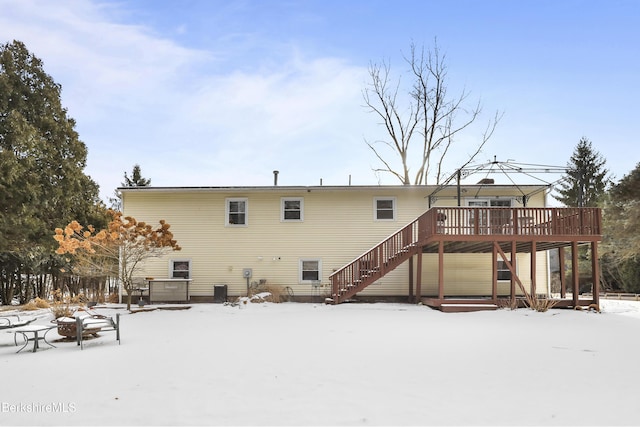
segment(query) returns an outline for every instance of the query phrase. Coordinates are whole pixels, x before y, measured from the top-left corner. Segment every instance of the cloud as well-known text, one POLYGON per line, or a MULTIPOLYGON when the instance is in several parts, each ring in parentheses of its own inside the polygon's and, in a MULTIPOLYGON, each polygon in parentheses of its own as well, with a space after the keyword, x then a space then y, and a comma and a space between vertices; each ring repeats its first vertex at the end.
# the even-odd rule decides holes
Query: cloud
MULTIPOLYGON (((156 34, 150 28, 122 23, 128 12, 116 4, 106 5, 84 0, 63 3, 5 0, 5 9, 12 12, 0 16, 0 39, 18 39, 26 43, 28 49, 44 61, 45 70, 63 85, 63 103, 77 122, 77 129, 89 150, 88 173, 100 184, 103 197, 107 197, 122 180, 124 171, 130 171, 134 163, 141 163, 143 174, 156 185, 269 185, 274 168, 282 171, 281 182, 296 185, 316 184, 319 177, 345 176, 339 184, 346 183, 346 171, 355 168, 354 158, 362 159, 367 153, 361 136, 371 119, 361 107, 361 90, 367 71, 340 58, 304 56, 295 44, 274 43, 274 55, 253 58, 253 66, 216 63, 223 49, 215 52, 189 48, 156 34)), ((243 41, 239 46, 225 45, 226 50, 246 48, 243 41)), ((363 174, 372 175, 366 166, 363 174)))
MULTIPOLYGON (((198 138, 187 142, 190 148, 210 157, 199 160, 206 163, 212 171, 210 184, 221 183, 225 185, 266 184, 264 174, 283 167, 283 181, 287 180, 286 170, 302 178, 315 168, 313 183, 317 183, 316 176, 353 157, 353 149, 364 148, 361 138, 363 122, 369 119, 361 107, 360 89, 365 70, 334 58, 318 58, 306 60, 295 55, 286 63, 251 73, 244 71, 233 71, 228 74, 203 77, 198 88, 184 98, 177 118, 168 124, 181 126, 168 131, 198 138), (228 170, 238 171, 236 175, 229 175, 228 170), (327 165, 321 164, 324 157, 327 165)), ((290 184, 312 184, 308 182, 290 182, 290 184)))

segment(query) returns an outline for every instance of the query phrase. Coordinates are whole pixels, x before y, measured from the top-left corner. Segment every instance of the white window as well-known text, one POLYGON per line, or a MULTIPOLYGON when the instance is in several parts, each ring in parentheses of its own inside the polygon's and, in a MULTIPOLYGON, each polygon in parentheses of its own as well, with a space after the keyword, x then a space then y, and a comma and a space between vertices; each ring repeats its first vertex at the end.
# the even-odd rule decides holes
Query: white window
POLYGON ((375 197, 374 200, 374 216, 375 220, 384 221, 392 221, 396 219, 396 202, 395 198, 391 197, 375 197))
POLYGON ((281 198, 281 221, 303 221, 304 198, 281 198))
POLYGON ((317 259, 300 259, 300 283, 307 283, 311 281, 316 281, 321 280, 321 260, 317 259))
POLYGON ((231 226, 247 226, 248 203, 248 199, 244 198, 227 198, 226 201, 226 225, 231 226))
POLYGON ((191 279, 191 261, 187 259, 174 259, 170 261, 170 278, 175 279, 191 279))

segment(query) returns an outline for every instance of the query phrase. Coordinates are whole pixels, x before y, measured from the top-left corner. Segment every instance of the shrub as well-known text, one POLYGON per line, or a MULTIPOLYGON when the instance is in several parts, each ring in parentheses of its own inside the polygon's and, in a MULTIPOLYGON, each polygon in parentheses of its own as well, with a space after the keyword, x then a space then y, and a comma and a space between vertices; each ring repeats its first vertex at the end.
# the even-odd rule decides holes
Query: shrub
POLYGON ((505 298, 499 298, 496 305, 501 309, 507 309, 514 310, 518 308, 518 303, 517 299, 505 298))
POLYGON ((29 301, 28 303, 24 305, 23 310, 30 311, 36 310, 44 308, 48 308, 50 307, 49 303, 45 300, 38 297, 33 300, 29 301))
POLYGON ((49 308, 56 319, 62 317, 72 317, 73 311, 70 306, 71 301, 79 302, 82 298, 81 299, 82 294, 72 298, 68 295, 63 294, 62 289, 55 289, 53 292, 53 305, 49 308))
POLYGON ((290 295, 286 287, 280 286, 281 285, 268 284, 264 281, 252 288, 252 295, 263 293, 269 293, 270 295, 264 297, 264 300, 269 302, 278 303, 285 302, 290 300, 290 295))
POLYGON ((35 303, 34 301, 29 301, 27 304, 23 305, 22 309, 26 311, 30 311, 37 310, 38 308, 35 303))
POLYGON ((88 300, 85 296, 85 295, 81 293, 72 297, 71 297, 70 301, 72 304, 85 305, 87 305, 86 304, 88 300))
POLYGON ((523 290, 525 294, 525 298, 528 306, 532 309, 539 312, 545 312, 554 307, 558 302, 547 298, 546 296, 532 295, 523 290))
POLYGON ((54 316, 55 320, 61 317, 71 317, 73 313, 71 309, 68 304, 66 305, 58 304, 60 305, 55 305, 50 308, 51 311, 54 316))

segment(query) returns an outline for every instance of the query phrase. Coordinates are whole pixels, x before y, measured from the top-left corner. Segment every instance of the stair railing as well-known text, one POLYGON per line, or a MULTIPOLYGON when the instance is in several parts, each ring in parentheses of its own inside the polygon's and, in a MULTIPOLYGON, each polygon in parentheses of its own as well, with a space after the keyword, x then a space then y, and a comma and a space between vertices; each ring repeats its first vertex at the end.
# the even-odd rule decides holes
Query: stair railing
POLYGON ((334 303, 342 302, 374 282, 401 264, 410 257, 417 253, 421 248, 420 242, 424 241, 433 233, 436 228, 437 209, 434 208, 426 212, 407 225, 352 261, 336 271, 329 276, 332 283, 332 298, 334 303))

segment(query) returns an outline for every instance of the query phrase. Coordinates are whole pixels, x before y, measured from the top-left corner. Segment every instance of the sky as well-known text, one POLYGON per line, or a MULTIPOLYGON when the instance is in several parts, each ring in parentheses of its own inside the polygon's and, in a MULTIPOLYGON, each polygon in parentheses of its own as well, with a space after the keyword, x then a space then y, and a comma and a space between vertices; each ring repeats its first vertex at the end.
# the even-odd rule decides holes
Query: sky
MULTIPOLYGON (((447 64, 447 91, 453 97, 468 91, 466 109, 480 103, 484 112, 455 142, 443 165, 447 174, 457 169, 475 149, 488 122, 497 114, 502 117, 495 132, 476 160, 476 165, 493 161, 556 166, 566 166, 580 138, 588 138, 604 159, 614 181, 633 170, 640 160, 637 138, 640 133, 638 114, 640 62, 640 2, 633 0, 486 1, 379 0, 117 0, 0 0, 0 43, 21 40, 33 54, 43 60, 45 70, 62 88, 62 102, 88 149, 87 172, 100 186, 102 199, 109 198, 137 163, 153 186, 261 186, 274 184, 273 171, 279 170, 278 185, 359 185, 400 184, 393 176, 372 171, 381 165, 366 143, 389 139, 378 119, 364 107, 363 92, 370 84, 369 65, 387 62, 402 92, 410 81, 405 59, 412 43, 432 50, 436 43, 447 64)), ((556 176, 539 176, 543 182, 555 181, 556 176)), ((383 151, 396 166, 397 157, 383 151)))

